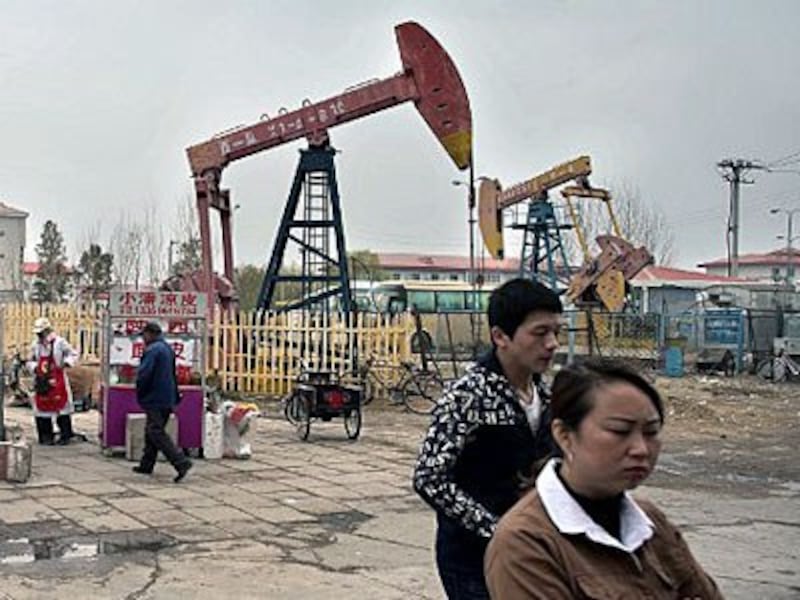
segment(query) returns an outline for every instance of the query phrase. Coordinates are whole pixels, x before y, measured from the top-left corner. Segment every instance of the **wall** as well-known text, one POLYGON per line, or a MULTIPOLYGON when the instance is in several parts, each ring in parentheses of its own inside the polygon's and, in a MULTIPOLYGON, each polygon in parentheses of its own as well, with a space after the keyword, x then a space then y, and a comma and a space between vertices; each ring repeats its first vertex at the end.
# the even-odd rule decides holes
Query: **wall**
POLYGON ((20 217, 0 217, 0 302, 18 301, 22 299, 23 286, 22 273, 22 265, 25 242, 25 234, 26 218, 20 217))

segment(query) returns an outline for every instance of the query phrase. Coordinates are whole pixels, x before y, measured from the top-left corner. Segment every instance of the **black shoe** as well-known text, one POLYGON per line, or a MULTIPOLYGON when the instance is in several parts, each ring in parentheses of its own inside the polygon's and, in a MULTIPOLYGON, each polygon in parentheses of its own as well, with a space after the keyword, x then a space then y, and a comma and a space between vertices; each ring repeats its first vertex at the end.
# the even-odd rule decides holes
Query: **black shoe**
POLYGON ((184 478, 191 468, 192 468, 193 464, 190 460, 188 460, 177 467, 176 466, 177 473, 174 478, 174 482, 177 483, 184 479, 184 478))
POLYGON ((148 470, 138 465, 133 467, 132 466, 132 471, 139 474, 152 475, 152 470, 148 470))

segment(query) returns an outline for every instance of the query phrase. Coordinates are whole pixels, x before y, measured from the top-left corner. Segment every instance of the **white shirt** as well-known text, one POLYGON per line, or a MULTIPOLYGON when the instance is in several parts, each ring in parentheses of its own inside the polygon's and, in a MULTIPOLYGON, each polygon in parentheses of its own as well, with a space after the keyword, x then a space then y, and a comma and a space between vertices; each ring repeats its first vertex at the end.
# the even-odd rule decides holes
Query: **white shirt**
POLYGON ((568 491, 556 473, 556 465, 560 463, 560 459, 550 459, 536 480, 536 490, 550 519, 562 534, 583 534, 593 542, 618 549, 632 554, 653 536, 654 524, 628 493, 624 492, 621 505, 620 524, 620 541, 613 537, 590 517, 568 491))
POLYGON ((542 403, 536 385, 532 384, 531 386, 532 392, 531 402, 525 402, 519 394, 517 394, 519 403, 524 411, 530 427, 534 435, 537 435, 542 413, 542 403))

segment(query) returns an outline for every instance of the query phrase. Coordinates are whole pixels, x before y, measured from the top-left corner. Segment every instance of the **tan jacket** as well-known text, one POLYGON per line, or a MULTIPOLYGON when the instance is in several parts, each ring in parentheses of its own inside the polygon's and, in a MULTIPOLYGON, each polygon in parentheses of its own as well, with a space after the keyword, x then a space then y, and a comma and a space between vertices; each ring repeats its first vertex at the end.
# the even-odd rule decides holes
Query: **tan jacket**
POLYGON ((515 505, 502 519, 485 555, 485 573, 492 600, 578 600, 582 599, 625 600, 659 599, 715 600, 723 598, 713 581, 694 559, 680 533, 653 504, 637 499, 637 503, 653 524, 653 535, 632 553, 594 542, 582 534, 562 534, 550 519, 538 493, 533 490, 515 505))

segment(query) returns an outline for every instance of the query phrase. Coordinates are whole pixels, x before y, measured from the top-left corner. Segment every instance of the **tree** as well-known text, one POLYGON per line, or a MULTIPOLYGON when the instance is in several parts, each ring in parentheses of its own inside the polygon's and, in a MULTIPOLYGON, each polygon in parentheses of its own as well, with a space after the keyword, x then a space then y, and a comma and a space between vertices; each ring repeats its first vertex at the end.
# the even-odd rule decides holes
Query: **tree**
POLYGON ((143 231, 144 229, 141 224, 132 220, 128 214, 123 214, 112 231, 111 244, 111 252, 115 258, 114 267, 117 283, 124 285, 130 285, 137 289, 142 282, 144 264, 143 243, 144 236, 143 231))
POLYGON ((170 275, 181 275, 186 273, 190 273, 202 269, 201 245, 201 241, 199 237, 191 237, 178 243, 177 260, 173 262, 170 275))
POLYGON ((265 276, 266 269, 252 264, 245 264, 236 268, 234 273, 235 285, 239 298, 239 302, 241 310, 253 310, 256 306, 261 287, 265 276))
POLYGON ((202 250, 196 206, 192 197, 187 195, 185 202, 177 206, 177 223, 173 231, 171 244, 177 245, 176 259, 170 263, 169 276, 181 275, 202 269, 202 250))
POLYGON ((107 293, 111 288, 113 277, 113 270, 114 256, 109 252, 104 252, 99 244, 93 242, 82 254, 79 261, 77 275, 78 283, 92 298, 96 298, 99 293, 107 293))
POLYGON ((36 280, 34 282, 33 299, 38 302, 60 302, 66 299, 69 288, 69 273, 66 264, 66 253, 64 240, 56 224, 49 219, 44 225, 39 244, 35 247, 39 264, 36 280))
POLYGON ((380 281, 388 278, 386 272, 381 269, 379 259, 377 254, 368 249, 348 252, 348 266, 350 278, 354 280, 363 280, 380 281))
MULTIPOLYGON (((627 183, 611 188, 612 198, 612 205, 623 237, 636 246, 645 246, 652 255, 657 265, 670 265, 674 258, 674 234, 664 215, 657 207, 644 202, 638 188, 627 183)), ((598 250, 594 241, 597 235, 613 233, 613 229, 606 209, 601 201, 577 199, 580 204, 579 217, 591 252, 595 256, 598 250)), ((578 255, 576 245, 570 241, 567 245, 571 262, 580 264, 584 258, 578 255)))

